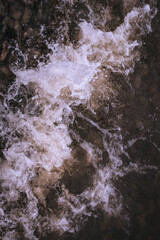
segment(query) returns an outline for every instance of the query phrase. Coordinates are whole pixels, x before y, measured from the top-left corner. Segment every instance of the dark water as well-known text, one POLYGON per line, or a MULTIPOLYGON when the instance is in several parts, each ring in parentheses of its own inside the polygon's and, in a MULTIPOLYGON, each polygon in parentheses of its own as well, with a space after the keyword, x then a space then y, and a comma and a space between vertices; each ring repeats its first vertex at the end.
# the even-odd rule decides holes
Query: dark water
POLYGON ((77 239, 82 240, 117 240, 138 240, 158 240, 160 235, 160 172, 159 167, 160 137, 159 110, 160 96, 159 92, 160 36, 160 5, 158 1, 55 1, 0 1, 1 35, 0 77, 1 103, 0 151, 1 163, 1 173, 0 238, 4 240, 16 239, 65 240, 77 239))

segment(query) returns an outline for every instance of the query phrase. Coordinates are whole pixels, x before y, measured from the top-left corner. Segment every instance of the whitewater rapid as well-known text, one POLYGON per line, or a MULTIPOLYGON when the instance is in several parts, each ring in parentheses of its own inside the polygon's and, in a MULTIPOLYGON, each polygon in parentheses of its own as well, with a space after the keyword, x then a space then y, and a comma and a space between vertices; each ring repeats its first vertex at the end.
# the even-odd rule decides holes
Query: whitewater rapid
POLYGON ((97 121, 78 110, 78 106, 82 105, 94 115, 100 104, 99 101, 115 99, 118 91, 110 80, 110 72, 119 73, 127 76, 134 71, 135 64, 141 57, 142 36, 151 31, 151 21, 156 13, 156 9, 152 8, 148 4, 141 7, 132 9, 126 16, 123 23, 110 33, 96 28, 92 21, 88 22, 82 21, 79 25, 81 33, 77 47, 72 44, 48 43, 53 52, 49 54, 49 61, 45 64, 39 63, 37 68, 28 70, 15 68, 13 70, 16 75, 16 80, 4 97, 4 102, 1 106, 1 116, 0 137, 6 141, 3 153, 5 159, 1 161, 0 176, 1 185, 0 222, 2 229, 6 229, 2 240, 16 240, 18 235, 17 224, 22 225, 23 233, 26 238, 34 240, 39 239, 35 234, 35 228, 42 235, 48 232, 56 231, 60 234, 79 231, 90 216, 95 215, 98 207, 110 215, 120 215, 123 210, 123 200, 116 190, 113 180, 131 171, 143 171, 134 163, 125 168, 119 156, 125 152, 121 127, 116 125, 107 129, 99 125, 97 121), (71 188, 67 189, 66 174, 70 175, 73 182, 78 174, 82 175, 86 168, 89 168, 90 184, 79 191, 71 188), (59 190, 54 195, 56 199, 55 209, 51 205, 47 205, 47 197, 51 189, 56 186, 59 190), (81 121, 86 123, 86 128, 93 134, 83 138, 76 128, 79 123, 82 130, 81 121), (107 154, 105 159, 109 159, 109 163, 101 166, 102 156, 106 150, 107 154), (41 204, 45 210, 41 215, 39 208, 41 204), (98 132, 94 140, 94 131, 98 132), (92 131, 91 125, 95 128, 92 131))

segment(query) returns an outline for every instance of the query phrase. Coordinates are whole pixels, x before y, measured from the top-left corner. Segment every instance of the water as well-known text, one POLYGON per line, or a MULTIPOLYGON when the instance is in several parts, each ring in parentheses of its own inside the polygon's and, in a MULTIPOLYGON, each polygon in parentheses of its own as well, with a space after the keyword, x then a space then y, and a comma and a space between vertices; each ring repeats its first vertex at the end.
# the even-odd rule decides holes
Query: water
POLYGON ((49 233, 56 232, 60 237, 67 233, 77 233, 84 227, 90 217, 97 218, 99 210, 104 212, 109 216, 123 216, 125 222, 129 222, 128 215, 124 208, 123 198, 115 184, 115 180, 131 172, 145 173, 146 169, 156 169, 156 166, 135 163, 131 163, 126 166, 121 158, 122 154, 127 155, 126 147, 133 145, 136 139, 132 139, 125 144, 123 140, 123 132, 119 123, 113 117, 111 125, 105 126, 105 117, 102 122, 97 113, 102 107, 106 118, 109 118, 110 108, 115 106, 118 98, 118 88, 111 79, 112 74, 121 74, 128 81, 136 63, 141 57, 142 37, 152 31, 151 22, 156 13, 155 4, 145 4, 139 7, 135 7, 125 1, 128 12, 122 23, 112 31, 106 31, 103 17, 100 26, 97 25, 97 16, 89 6, 89 20, 81 20, 79 24, 80 31, 79 40, 76 46, 69 42, 64 44, 61 38, 55 42, 47 42, 52 51, 49 55, 49 61, 45 64, 39 63, 38 67, 33 69, 20 69, 14 66, 13 70, 17 77, 15 83, 9 88, 8 92, 4 97, 4 102, 1 106, 1 121, 0 136, 5 143, 1 165, 1 203, 0 207, 2 240, 17 240, 23 235, 25 239, 39 239, 49 233))

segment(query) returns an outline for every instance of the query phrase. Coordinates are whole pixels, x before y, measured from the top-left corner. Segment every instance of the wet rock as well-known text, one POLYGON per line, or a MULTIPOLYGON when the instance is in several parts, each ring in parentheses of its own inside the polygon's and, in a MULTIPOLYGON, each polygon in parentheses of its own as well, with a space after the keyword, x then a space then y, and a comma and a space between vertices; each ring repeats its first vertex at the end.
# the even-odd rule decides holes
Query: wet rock
POLYGON ((53 11, 55 8, 58 2, 58 0, 49 0, 48 3, 48 8, 53 11))
POLYGON ((88 118, 95 122, 97 122, 97 117, 95 113, 94 113, 84 105, 82 104, 78 104, 80 105, 72 105, 70 106, 72 110, 74 113, 75 114, 77 114, 78 111, 78 114, 82 114, 85 118, 88 118))
POLYGON ((62 240, 62 239, 59 234, 55 232, 51 232, 51 233, 46 234, 46 236, 38 238, 41 240, 62 240))
POLYGON ((22 49, 21 48, 22 51, 17 50, 15 45, 14 43, 11 49, 12 49, 12 51, 8 59, 9 64, 10 64, 17 67, 17 65, 21 68, 25 68, 27 69, 34 68, 38 66, 39 62, 47 62, 49 58, 47 55, 51 52, 51 49, 48 49, 46 42, 45 44, 45 40, 40 34, 40 30, 36 29, 33 29, 29 27, 25 26, 24 30, 22 34, 23 34, 21 45, 22 49))
POLYGON ((14 49, 16 48, 12 46, 11 48, 11 52, 8 57, 8 63, 12 68, 13 66, 13 68, 18 66, 20 69, 25 67, 25 59, 23 55, 22 56, 22 52, 17 49, 14 49))
POLYGON ((101 211, 100 209, 97 213, 97 218, 91 217, 89 217, 88 221, 84 224, 83 228, 77 233, 73 234, 71 233, 67 235, 69 236, 62 235, 62 240, 86 240, 90 239, 95 240, 100 239, 100 240, 104 239, 111 240, 117 239, 122 240, 127 240, 128 238, 127 234, 123 228, 122 227, 122 221, 119 219, 118 218, 109 216, 101 211))
POLYGON ((0 136, 0 162, 2 162, 6 159, 4 154, 3 151, 5 149, 7 141, 7 136, 0 136))
POLYGON ((48 18, 49 10, 48 6, 49 8, 48 4, 48 0, 43 0, 41 1, 40 2, 39 9, 38 14, 39 12, 39 20, 41 24, 47 24, 48 22, 48 18))
POLYGON ((14 73, 11 71, 9 67, 3 65, 1 66, 0 67, 0 91, 4 93, 6 92, 8 88, 14 81, 16 77, 14 73))
POLYGON ((138 0, 132 1, 128 0, 130 1, 126 0, 123 0, 123 5, 124 13, 126 16, 128 12, 129 14, 130 10, 131 12, 134 7, 138 7, 141 6, 142 2, 143 1, 138 0))
POLYGON ((18 202, 19 206, 23 208, 25 208, 27 204, 27 196, 25 192, 20 192, 20 196, 17 202, 18 202))
POLYGON ((82 35, 81 29, 77 23, 73 22, 69 25, 69 38, 72 43, 77 44, 80 39, 82 35))
POLYGON ((69 39, 73 44, 77 44, 80 39, 81 39, 82 35, 81 28, 79 27, 79 23, 85 20, 86 21, 90 20, 89 19, 89 10, 87 4, 84 2, 78 2, 76 0, 72 7, 71 12, 69 15, 70 19, 71 19, 68 25, 69 29, 68 33, 69 37, 69 39))
POLYGON ((113 1, 115 0, 110 0, 108 3, 109 6, 111 7, 113 15, 119 17, 121 20, 122 21, 124 16, 123 15, 123 1, 122 0, 118 1, 120 0, 117 0, 113 1))
POLYGON ((48 62, 46 61, 50 58, 46 55, 52 51, 49 49, 48 49, 47 45, 44 40, 42 36, 41 37, 40 32, 41 31, 29 28, 24 32, 24 38, 25 46, 23 50, 27 58, 25 67, 28 69, 30 68, 34 68, 38 66, 39 62, 48 62))
POLYGON ((24 14, 23 12, 22 19, 21 20, 22 24, 28 24, 30 20, 33 13, 30 7, 28 6, 27 5, 24 9, 24 14))
POLYGON ((86 3, 82 1, 75 1, 75 2, 72 8, 73 8, 72 19, 72 20, 76 20, 77 22, 85 20, 88 21, 89 19, 89 11, 88 7, 86 3))
POLYGON ((76 174, 70 173, 73 175, 71 175, 66 174, 63 179, 65 186, 69 191, 70 193, 77 194, 81 194, 86 188, 91 186, 92 184, 92 179, 91 177, 94 171, 93 167, 89 166, 87 166, 84 170, 83 168, 83 172, 81 171, 77 171, 76 166, 75 169, 73 171, 75 170, 76 172, 76 174))
POLYGON ((72 166, 68 167, 67 168, 62 179, 62 181, 67 189, 72 193, 75 194, 80 194, 88 187, 92 186, 93 176, 95 170, 92 165, 87 162, 87 153, 84 149, 79 146, 76 146, 72 153, 73 157, 73 162, 72 166))
POLYGON ((6 13, 5 10, 5 8, 1 0, 0 2, 0 17, 4 17, 6 13))
POLYGON ((33 99, 34 96, 36 95, 34 90, 34 86, 31 85, 33 84, 29 84, 26 86, 22 84, 21 84, 18 90, 16 95, 9 99, 7 102, 9 109, 15 113, 19 110, 23 113, 28 115, 31 116, 38 116, 42 113, 44 106, 44 105, 43 101, 38 101, 37 99, 33 99))
MULTIPOLYGON (((6 1, 4 5, 4 8, 6 12, 5 16, 2 17, 2 36, 1 34, 2 43, 6 38, 11 43, 14 39, 18 41, 20 49, 22 50, 25 46, 25 42, 23 36, 25 29, 29 27, 35 29, 40 29, 41 24, 43 23, 48 24, 47 20, 48 16, 48 1, 35 1, 31 2, 25 1, 21 1, 15 0, 17 1, 10 0, 12 1, 6 1)), ((36 35, 37 41, 39 40, 36 35)), ((34 36, 33 34, 32 37, 34 36)))
POLYGON ((115 112, 113 110, 111 103, 107 101, 104 101, 101 106, 98 107, 96 111, 97 120, 100 127, 105 129, 109 129, 108 128, 113 126, 114 124, 114 116, 115 112))
POLYGON ((102 161, 101 159, 100 164, 104 167, 110 163, 110 160, 109 155, 107 151, 103 151, 102 156, 102 161))
MULTIPOLYGON (((44 42, 44 41, 47 36, 48 41, 55 41, 58 39, 66 43, 69 41, 73 43, 73 44, 77 44, 81 36, 80 28, 78 25, 80 20, 84 19, 84 14, 87 18, 89 12, 87 8, 85 3, 80 3, 74 2, 74 6, 72 9, 70 3, 61 3, 56 0, 49 1, 45 0, 41 1, 12 1, 5 1, 4 8, 7 14, 7 15, 2 17, 2 33, 1 38, 2 42, 6 39, 11 44, 13 48, 9 58, 9 63, 13 64, 17 63, 23 67, 25 66, 25 60, 21 54, 15 52, 15 47, 14 40, 17 40, 20 48, 24 54, 28 55, 27 68, 32 68, 37 67, 39 61, 42 62, 46 62, 47 55, 50 51, 44 42), (41 24, 45 25, 44 30, 45 28, 43 38, 40 33, 41 24), (58 4, 59 8, 56 8, 58 4)), ((6 51, 3 51, 1 55, 1 61, 5 60, 7 53, 6 51)))
POLYGON ((24 5, 23 1, 14 0, 10 0, 8 3, 9 16, 15 20, 20 20, 23 14, 24 9, 24 5))
POLYGON ((0 163, 2 163, 5 159, 5 157, 2 150, 0 148, 0 163))
POLYGON ((41 53, 39 51, 32 48, 31 48, 27 51, 28 53, 27 52, 28 57, 26 66, 27 70, 29 68, 33 68, 37 67, 39 60, 41 56, 41 53))
POLYGON ((6 141, 5 137, 0 136, 0 150, 3 150, 5 147, 6 141))
POLYGON ((42 114, 44 108, 44 104, 43 103, 39 103, 35 100, 29 99, 31 100, 28 100, 26 105, 24 109, 20 110, 26 114, 28 114, 30 116, 38 116, 42 114))
POLYGON ((17 209, 17 212, 20 207, 22 208, 26 206, 26 200, 24 200, 23 204, 21 201, 22 200, 23 201, 21 198, 17 201, 11 202, 5 202, 4 205, 4 210, 5 214, 6 214, 10 213, 11 215, 12 211, 16 211, 17 209))
POLYGON ((26 239, 24 240, 29 240, 29 238, 25 237, 25 231, 24 226, 20 223, 18 223, 15 228, 16 232, 15 232, 14 236, 16 240, 21 240, 26 239))
POLYGON ((38 35, 39 31, 38 33, 38 30, 30 28, 32 27, 26 26, 25 26, 23 34, 23 37, 27 45, 31 42, 27 43, 29 42, 26 42, 27 40, 32 38, 34 35, 38 35))
POLYGON ((21 85, 18 90, 17 95, 12 98, 8 100, 7 104, 8 104, 10 110, 14 112, 14 113, 18 111, 20 109, 24 114, 24 109, 27 103, 27 89, 25 85, 21 85))
POLYGON ((97 0, 99 1, 93 0, 89 0, 89 2, 88 0, 89 4, 94 6, 95 4, 99 4, 103 6, 103 7, 107 7, 107 3, 108 5, 107 0, 97 0))
POLYGON ((128 81, 123 77, 119 78, 119 77, 114 74, 113 73, 113 78, 115 75, 115 80, 117 84, 117 88, 118 94, 117 101, 115 104, 117 105, 113 112, 114 112, 113 116, 114 116, 115 121, 121 128, 121 130, 123 134, 123 139, 125 143, 129 140, 137 138, 142 135, 146 133, 151 125, 151 120, 149 116, 154 109, 154 108, 149 99, 147 95, 148 92, 147 87, 144 87, 144 80, 143 80, 141 75, 146 74, 146 65, 140 69, 137 69, 138 73, 135 74, 135 71, 130 77, 135 80, 134 81, 132 86, 128 84, 128 81), (117 77, 121 80, 118 83, 117 77), (143 82, 143 86, 141 85, 143 82), (138 88, 136 87, 139 86, 138 88))
POLYGON ((75 117, 75 119, 73 125, 70 126, 70 130, 71 129, 77 133, 83 140, 93 144, 96 147, 103 149, 103 143, 102 134, 98 128, 90 123, 90 122, 83 118, 79 117, 75 117))
POLYGON ((156 166, 160 166, 159 157, 159 150, 150 142, 148 141, 138 140, 126 151, 129 153, 130 159, 131 161, 136 162, 140 164, 143 164, 156 166))
POLYGON ((60 212, 61 207, 58 203, 58 198, 62 192, 61 186, 55 186, 55 187, 53 186, 49 191, 47 196, 46 198, 46 202, 47 208, 50 208, 56 215, 59 210, 60 212))
MULTIPOLYGON (((37 205, 38 209, 38 212, 40 216, 45 216, 46 212, 46 207, 39 201, 37 205)), ((37 228, 36 232, 39 233, 37 232, 38 230, 37 228)), ((36 235, 37 235, 37 234, 36 233, 36 235)))
POLYGON ((117 183, 118 187, 122 194, 126 204, 127 210, 129 214, 131 224, 129 229, 130 233, 129 238, 130 240, 135 239, 158 239, 160 232, 159 227, 158 229, 158 224, 160 220, 159 207, 157 203, 157 199, 160 199, 159 188, 159 180, 157 179, 157 175, 154 170, 150 170, 150 174, 146 174, 142 175, 138 173, 130 173, 124 177, 117 183))
POLYGON ((3 151, 5 147, 7 141, 6 140, 4 137, 0 136, 0 162, 1 162, 5 160, 5 155, 4 157, 3 151))
POLYGON ((13 19, 9 16, 8 15, 4 18, 3 23, 3 27, 2 31, 3 35, 3 39, 7 39, 10 43, 12 41, 10 40, 16 39, 17 39, 17 40, 21 49, 22 45, 22 27, 20 21, 13 19))
POLYGON ((9 46, 7 45, 9 45, 7 41, 4 41, 2 45, 2 52, 0 56, 0 62, 4 62, 7 58, 7 56, 9 52, 9 46))
POLYGON ((117 1, 112 0, 114 1, 110 0, 112 1, 108 1, 108 8, 109 12, 108 17, 105 24, 105 29, 108 31, 114 31, 119 25, 123 23, 125 15, 124 12, 123 1, 121 0, 122 1, 116 0, 117 1))

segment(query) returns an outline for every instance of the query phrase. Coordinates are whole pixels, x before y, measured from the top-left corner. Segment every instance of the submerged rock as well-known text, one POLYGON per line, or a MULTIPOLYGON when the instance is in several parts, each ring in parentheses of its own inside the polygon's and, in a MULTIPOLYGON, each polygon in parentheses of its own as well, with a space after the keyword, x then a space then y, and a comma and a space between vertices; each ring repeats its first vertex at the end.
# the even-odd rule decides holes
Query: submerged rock
POLYGON ((67 167, 67 163, 66 165, 67 169, 66 170, 62 179, 62 181, 67 189, 68 189, 70 193, 75 194, 80 194, 88 187, 92 187, 93 175, 95 173, 95 169, 94 168, 88 161, 87 151, 85 150, 81 147, 76 144, 74 149, 72 153, 73 161, 72 165, 70 167, 70 163, 68 161, 69 166, 67 167))
POLYGON ((5 10, 5 8, 2 1, 0 0, 0 17, 4 17, 6 13, 5 10))
POLYGON ((159 178, 155 171, 156 170, 150 170, 148 174, 143 175, 139 173, 130 173, 122 178, 117 184, 120 192, 125 200, 127 210, 129 216, 131 220, 131 224, 129 228, 130 233, 127 239, 154 239, 158 239, 160 232, 159 227, 159 223, 160 215, 158 210, 160 206, 159 204, 160 200, 159 187, 159 178))
POLYGON ((62 188, 61 186, 57 186, 57 184, 54 188, 54 186, 50 189, 49 190, 49 191, 46 198, 46 204, 47 208, 51 209, 54 212, 52 213, 58 214, 58 213, 61 209, 61 207, 58 202, 58 198, 62 192, 62 188))
POLYGON ((103 135, 99 129, 88 120, 84 119, 86 118, 76 116, 74 121, 73 124, 70 125, 70 129, 77 133, 83 140, 93 144, 94 146, 99 148, 102 149, 104 148, 103 144, 103 140, 102 135, 103 135))
POLYGON ((150 142, 141 140, 137 140, 127 151, 128 152, 130 157, 130 161, 132 161, 141 164, 145 164, 154 166, 158 166, 160 165, 159 158, 159 150, 150 142))
POLYGON ((9 45, 7 41, 4 41, 2 45, 2 49, 0 57, 0 62, 4 62, 2 63, 6 62, 8 53, 9 53, 9 45))
POLYGON ((1 65, 3 66, 0 66, 0 91, 3 93, 5 93, 10 85, 13 83, 16 77, 14 73, 10 70, 10 68, 5 65, 1 65))

